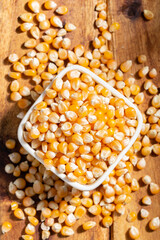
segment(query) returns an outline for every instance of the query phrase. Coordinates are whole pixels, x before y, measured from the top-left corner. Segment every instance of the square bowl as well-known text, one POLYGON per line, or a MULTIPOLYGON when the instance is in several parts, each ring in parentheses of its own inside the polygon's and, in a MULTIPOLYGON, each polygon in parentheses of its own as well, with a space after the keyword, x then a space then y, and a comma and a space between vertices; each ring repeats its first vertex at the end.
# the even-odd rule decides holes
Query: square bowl
POLYGON ((24 128, 25 124, 29 118, 30 115, 36 105, 43 100, 46 94, 46 90, 51 88, 54 80, 58 78, 62 78, 69 72, 73 70, 77 70, 81 72, 81 73, 85 73, 91 76, 94 81, 99 84, 100 84, 106 88, 116 97, 123 99, 128 106, 133 108, 136 112, 137 121, 138 123, 134 134, 130 139, 129 144, 121 151, 117 157, 116 161, 111 165, 108 168, 103 174, 102 176, 101 176, 92 183, 90 184, 83 185, 77 182, 70 181, 64 173, 59 173, 57 169, 53 166, 49 169, 51 171, 68 184, 77 189, 82 190, 80 191, 88 190, 92 190, 96 188, 101 184, 117 165, 119 162, 124 156, 133 144, 137 138, 141 130, 143 121, 142 115, 136 105, 135 105, 129 100, 114 88, 95 74, 88 69, 84 67, 77 65, 72 65, 68 67, 67 67, 60 72, 51 82, 44 91, 38 98, 31 107, 26 114, 20 123, 18 129, 18 137, 19 141, 25 150, 30 154, 42 164, 44 165, 43 159, 37 156, 35 150, 24 140, 23 135, 24 128))

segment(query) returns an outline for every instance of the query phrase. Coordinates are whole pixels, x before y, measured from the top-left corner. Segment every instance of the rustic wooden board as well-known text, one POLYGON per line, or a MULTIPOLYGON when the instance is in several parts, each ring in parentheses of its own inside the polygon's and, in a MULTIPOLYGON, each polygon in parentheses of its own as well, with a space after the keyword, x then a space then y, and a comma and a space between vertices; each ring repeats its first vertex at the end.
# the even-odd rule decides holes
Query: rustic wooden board
MULTIPOLYGON (((1 79, 1 83, 0 94, 1 98, 0 123, 0 143, 2 164, 0 168, 1 175, 0 178, 0 224, 11 217, 14 230, 3 236, 0 235, 0 239, 4 240, 8 240, 12 239, 15 240, 19 239, 22 233, 24 234, 24 230, 25 223, 22 221, 15 221, 14 217, 10 215, 10 197, 7 191, 7 187, 12 178, 4 173, 4 169, 5 163, 9 162, 7 155, 8 153, 4 145, 6 138, 16 138, 17 132, 17 127, 20 121, 15 117, 19 111, 15 104, 9 101, 9 90, 7 91, 10 81, 6 76, 9 70, 9 65, 6 58, 10 53, 15 52, 21 56, 27 51, 19 47, 28 39, 26 33, 18 33, 17 29, 19 25, 17 18, 20 14, 24 12, 24 6, 27 0, 2 0, 0 3, 0 20, 1 36, 4 36, 0 39, 1 51, 0 55, 1 63, 0 69, 1 79)), ((96 0, 90 1, 74 1, 74 4, 71 0, 57 1, 58 5, 65 4, 69 7, 69 12, 66 16, 62 17, 63 21, 71 22, 77 26, 77 30, 69 35, 72 40, 73 47, 81 43, 85 45, 88 49, 90 41, 97 35, 97 30, 94 29, 94 22, 96 15, 94 11, 96 0)), ((89 216, 85 216, 82 220, 78 221, 74 227, 75 231, 75 236, 68 238, 76 240, 85 238, 90 239, 99 239, 99 235, 102 240, 108 238, 109 234, 108 229, 102 228, 99 227, 99 222, 101 217, 94 218, 97 223, 97 227, 94 228, 93 231, 83 232, 80 226, 83 222, 90 218, 89 216)), ((55 234, 49 239, 66 239, 55 234)), ((35 237, 36 240, 40 239, 38 230, 35 237)), ((21 83, 22 85, 29 84, 25 79, 21 83)), ((52 10, 47 15, 48 17, 52 15, 52 10)), ((39 1, 43 3, 45 1, 39 1)))
MULTIPOLYGON (((150 68, 155 67, 159 73, 158 77, 153 81, 160 87, 159 77, 160 75, 160 70, 159 66, 160 62, 160 32, 157 30, 160 29, 160 20, 159 22, 160 14, 160 0, 151 1, 147 0, 146 1, 136 0, 121 0, 119 1, 110 1, 109 11, 109 15, 110 21, 118 21, 121 25, 121 29, 114 34, 113 35, 113 44, 110 45, 113 49, 114 55, 119 65, 123 61, 127 59, 131 59, 134 63, 132 68, 130 72, 135 73, 140 69, 142 65, 136 63, 136 57, 141 54, 145 54, 147 57, 147 64, 150 68), (154 20, 147 22, 143 17, 141 13, 142 9, 150 9, 155 15, 154 20)), ((160 196, 151 196, 152 201, 152 205, 148 207, 143 207, 150 211, 149 219, 143 220, 138 217, 138 221, 129 224, 126 220, 127 213, 131 211, 138 212, 143 206, 139 204, 142 197, 148 194, 147 188, 142 184, 141 177, 145 175, 145 174, 149 174, 154 182, 160 183, 160 177, 159 173, 160 169, 160 165, 159 163, 160 157, 152 157, 150 156, 146 158, 147 165, 146 168, 141 171, 135 171, 134 174, 135 178, 139 180, 140 185, 143 186, 138 192, 133 194, 133 199, 131 203, 127 206, 126 214, 122 217, 118 217, 115 213, 114 218, 114 223, 112 229, 111 235, 111 239, 116 240, 129 240, 128 231, 129 227, 133 225, 140 229, 140 239, 151 240, 156 239, 160 239, 160 231, 151 232, 148 227, 147 222, 152 218, 160 215, 160 196)), ((149 99, 152 97, 145 93, 145 101, 141 109, 144 111, 148 107, 149 99)), ((142 85, 143 80, 137 80, 138 84, 142 85)), ((135 74, 136 78, 138 76, 135 74)))
MULTIPOLYGON (((11 197, 7 191, 7 187, 12 178, 4 173, 4 166, 9 161, 7 157, 8 152, 4 146, 4 143, 7 138, 16 138, 16 133, 19 122, 16 116, 19 111, 15 104, 10 102, 8 97, 9 93, 8 88, 10 80, 6 76, 9 70, 8 62, 6 58, 11 52, 17 52, 21 57, 26 50, 19 48, 27 38, 26 33, 18 33, 17 29, 19 25, 17 18, 24 11, 24 4, 28 1, 24 0, 0 0, 0 30, 1 34, 0 43, 1 48, 0 55, 0 71, 1 79, 0 96, 1 100, 0 117, 0 150, 1 154, 0 181, 0 224, 10 218, 15 229, 3 236, 0 235, 0 239, 5 240, 18 240, 22 233, 25 223, 22 221, 15 221, 14 217, 10 214, 10 201, 11 197)), ((121 28, 117 33, 113 34, 113 41, 111 45, 118 63, 124 60, 129 59, 135 60, 136 56, 143 53, 147 55, 149 67, 159 67, 159 52, 160 48, 159 43, 160 34, 159 31, 160 23, 158 14, 160 11, 160 4, 159 0, 152 1, 146 0, 141 7, 141 1, 135 0, 134 3, 138 3, 136 7, 151 9, 155 13, 155 17, 152 21, 147 22, 136 12, 136 18, 127 18, 127 9, 131 14, 134 6, 130 7, 133 1, 129 0, 129 5, 123 0, 109 0, 109 22, 117 21, 121 24, 121 28)), ((74 47, 78 42, 84 44, 88 49, 89 43, 97 33, 93 26, 96 15, 94 11, 96 0, 77 1, 63 0, 58 0, 58 5, 65 3, 69 9, 69 13, 63 17, 63 21, 70 21, 77 26, 77 30, 70 35, 74 47)), ((97 222, 97 227, 90 231, 86 232, 82 232, 80 225, 90 217, 88 216, 77 222, 74 228, 76 233, 73 237, 67 238, 68 239, 80 240, 84 238, 88 239, 105 240, 109 239, 116 240, 122 240, 129 239, 127 234, 125 234, 130 225, 125 221, 126 215, 122 217, 114 216, 115 220, 113 227, 109 230, 103 228, 98 225, 100 217, 94 218, 97 222)), ((158 158, 150 158, 147 159, 147 166, 145 170, 135 172, 135 177, 139 179, 144 173, 150 174, 153 180, 160 183, 158 158)), ((146 227, 147 220, 135 221, 135 226, 139 227, 141 231, 141 239, 150 240, 154 238, 159 239, 160 235, 159 230, 151 234, 146 227)), ((145 186, 137 193, 133 194, 133 201, 127 208, 138 211, 140 208, 139 202, 142 196, 147 193, 145 186)), ((150 210, 150 217, 157 216, 160 212, 158 201, 158 196, 153 196, 153 206, 147 208, 150 210)), ((132 67, 133 72, 137 71, 141 66, 132 67)), ((38 230, 34 239, 39 240, 39 234, 38 230)), ((25 79, 20 84, 29 84, 25 79)), ((58 239, 59 236, 53 235, 52 239, 58 239)), ((144 109, 148 106, 144 104, 144 109)))

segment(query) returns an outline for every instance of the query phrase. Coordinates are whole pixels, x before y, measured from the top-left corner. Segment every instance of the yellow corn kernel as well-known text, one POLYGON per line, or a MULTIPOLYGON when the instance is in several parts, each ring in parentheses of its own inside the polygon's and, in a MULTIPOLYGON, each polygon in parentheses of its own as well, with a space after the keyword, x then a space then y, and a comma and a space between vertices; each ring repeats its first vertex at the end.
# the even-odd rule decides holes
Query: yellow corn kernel
POLYGON ((60 6, 56 9, 56 13, 61 14, 59 15, 63 15, 67 13, 68 11, 68 10, 67 6, 63 5, 61 6, 60 6))
POLYGON ((123 62, 120 66, 120 70, 121 68, 122 72, 126 72, 130 70, 128 69, 130 69, 132 65, 132 61, 130 60, 125 61, 127 62, 123 62))
POLYGON ((101 206, 99 205, 91 205, 93 206, 89 207, 88 211, 92 214, 95 215, 100 215, 101 213, 101 206))
POLYGON ((34 26, 30 29, 30 32, 33 38, 38 39, 40 38, 40 31, 38 27, 34 26))
POLYGON ((86 208, 82 206, 78 206, 75 211, 74 214, 77 219, 81 218, 82 217, 86 214, 86 208))
POLYGON ((139 190, 139 185, 138 181, 134 178, 133 178, 131 183, 131 187, 132 191, 136 191, 139 190))
POLYGON ((31 103, 28 99, 20 99, 18 102, 18 106, 20 109, 24 109, 28 107, 31 103))
POLYGON ((40 52, 44 52, 44 53, 48 52, 49 48, 49 44, 45 42, 43 42, 39 43, 36 47, 36 50, 40 52))
POLYGON ((56 74, 57 70, 57 68, 56 64, 52 63, 49 63, 48 66, 48 72, 52 74, 56 74))
POLYGON ((54 218, 60 217, 59 216, 60 213, 59 210, 55 209, 57 210, 54 209, 53 211, 52 209, 52 213, 51 217, 54 218))
POLYGON ((62 22, 59 17, 55 16, 53 16, 50 18, 50 22, 52 26, 62 28, 63 26, 62 22))
POLYGON ((146 55, 139 55, 137 59, 138 61, 138 63, 144 63, 148 60, 147 59, 146 55))
POLYGON ((153 19, 154 15, 152 11, 145 9, 143 12, 143 14, 146 20, 150 20, 153 19))
POLYGON ((19 72, 10 72, 8 75, 10 78, 17 79, 21 78, 21 73, 19 72))
MULTIPOLYGON (((44 72, 44 71, 46 67, 46 65, 42 63, 42 64, 39 65, 37 69, 37 73, 40 74, 43 72, 44 72)), ((48 59, 48 57, 45 59, 43 59, 42 62, 45 61, 46 63, 46 59, 48 59)), ((43 54, 43 53, 42 52, 42 54, 43 54)), ((47 60, 47 61, 48 61, 49 60, 47 60)), ((37 76, 37 75, 36 74, 36 76, 37 76)))
POLYGON ((80 57, 78 61, 79 65, 84 66, 82 67, 87 67, 89 64, 89 60, 87 58, 81 57, 80 57))
POLYGON ((154 194, 158 194, 160 190, 159 185, 152 182, 151 181, 149 188, 151 193, 154 194))
POLYGON ((66 60, 68 55, 68 53, 66 49, 59 48, 58 53, 58 55, 59 59, 64 60, 66 60))
POLYGON ((132 199, 132 196, 130 195, 126 195, 126 198, 124 202, 126 204, 130 203, 132 199))
POLYGON ((19 101, 22 97, 19 92, 12 92, 10 96, 10 99, 15 102, 19 101))
POLYGON ((111 32, 114 32, 120 29, 120 24, 117 22, 115 22, 111 24, 109 28, 110 33, 111 32))
POLYGON ((28 235, 33 235, 35 232, 35 226, 34 226, 30 223, 29 222, 25 228, 25 233, 28 235))
POLYGON ((136 112, 134 108, 130 107, 129 107, 125 109, 125 113, 126 117, 131 118, 135 118, 136 116, 136 112))
POLYGON ((73 229, 67 226, 63 226, 61 230, 62 237, 63 236, 70 236, 74 234, 74 233, 73 229))
POLYGON ((99 11, 97 12, 104 10, 106 10, 106 6, 107 7, 105 2, 101 1, 99 1, 96 5, 96 11, 99 11))
POLYGON ((26 23, 22 23, 20 26, 21 31, 24 32, 28 31, 32 28, 33 24, 34 23, 30 23, 24 22, 26 23))
POLYGON ((27 12, 25 13, 24 13, 20 15, 20 19, 25 22, 32 22, 33 18, 33 14, 28 12, 27 12))
POLYGON ((14 202, 11 202, 11 209, 12 211, 17 209, 18 207, 18 203, 16 201, 12 201, 14 202))
POLYGON ((104 53, 104 58, 108 60, 111 59, 113 59, 113 52, 112 52, 108 50, 107 49, 104 53))
POLYGON ((70 23, 66 23, 65 26, 65 30, 69 32, 72 31, 73 31, 77 28, 76 27, 74 24, 70 23))
POLYGON ((24 212, 19 208, 18 208, 14 210, 14 216, 19 219, 25 219, 24 212))
MULTIPOLYGON (((46 67, 47 66, 43 63, 47 63, 48 61, 48 57, 46 53, 40 52, 41 53, 37 53, 37 56, 36 54, 38 61, 39 59, 39 63, 41 64, 38 65, 37 63, 36 67, 37 69, 37 64, 38 66, 38 72, 39 74, 43 72, 46 67)), ((30 67, 33 68, 33 66, 30 67)), ((35 66, 34 67, 35 69, 35 66)))
POLYGON ((77 57, 81 57, 84 53, 84 49, 85 50, 83 45, 80 44, 78 45, 74 48, 74 53, 75 53, 77 57))
POLYGON ((74 206, 78 206, 77 207, 81 205, 81 199, 78 197, 74 197, 70 200, 70 204, 74 206))
POLYGON ((143 158, 139 160, 136 166, 137 166, 138 169, 141 170, 144 168, 145 168, 146 164, 146 162, 144 158, 143 158))
MULTIPOLYGON (((111 211, 109 211, 107 207, 103 206, 102 207, 102 216, 105 217, 111 215, 111 211)), ((114 211, 115 209, 115 204, 114 206, 114 211)))
POLYGON ((15 53, 13 53, 9 55, 8 58, 9 62, 12 63, 17 62, 19 58, 17 54, 15 53))
POLYGON ((142 198, 142 202, 143 204, 148 206, 151 205, 151 198, 149 196, 145 196, 142 198))
POLYGON ((160 221, 159 217, 156 217, 152 219, 151 220, 149 223, 149 227, 152 231, 157 230, 160 226, 160 221))
POLYGON ((42 21, 39 23, 39 28, 42 30, 48 30, 50 27, 50 21, 47 19, 42 21))
POLYGON ((48 0, 49 1, 45 1, 44 5, 45 9, 49 10, 54 9, 58 6, 57 5, 54 1, 48 0))
POLYGON ((30 0, 28 3, 28 5, 29 9, 35 13, 38 13, 40 9, 40 5, 38 1, 34 0, 30 0))
MULTIPOLYGON (((115 79, 119 81, 122 81, 123 79, 123 72, 122 71, 118 69, 116 73, 115 74, 115 79)), ((124 89, 123 90, 124 92, 124 89)))
POLYGON ((39 110, 40 110, 47 107, 47 106, 46 102, 43 101, 41 102, 36 105, 36 109, 39 110))
POLYGON ((16 141, 13 139, 9 139, 5 142, 5 146, 9 149, 14 149, 16 145, 16 141))
POLYGON ((23 200, 23 206, 28 207, 34 204, 34 202, 32 198, 30 197, 25 197, 23 200))
POLYGON ((24 86, 19 89, 19 94, 20 92, 21 96, 25 96, 23 97, 28 96, 30 95, 30 89, 28 87, 24 86))
POLYGON ((147 185, 151 183, 151 177, 148 175, 146 175, 143 177, 142 178, 143 183, 147 185))
POLYGON ((59 205, 59 211, 61 212, 65 212, 66 209, 68 205, 66 201, 61 201, 59 205))
POLYGON ((29 235, 22 235, 22 237, 21 235, 22 239, 27 240, 33 240, 33 236, 29 235))
POLYGON ((152 99, 152 106, 156 108, 160 108, 160 96, 159 95, 155 95, 152 99))
POLYGON ((152 150, 153 149, 149 146, 146 146, 142 148, 141 151, 141 152, 143 156, 147 156, 151 154, 152 150))
POLYGON ((60 224, 64 222, 67 216, 67 214, 63 212, 62 211, 59 215, 58 221, 60 224))
POLYGON ((117 62, 113 59, 111 59, 107 61, 107 67, 112 70, 116 70, 117 66, 117 62))
POLYGON ((98 16, 100 17, 98 18, 103 18, 101 19, 106 20, 107 14, 105 10, 102 10, 100 11, 98 16))
POLYGON ((27 56, 22 56, 20 60, 21 62, 24 66, 28 66, 31 60, 31 58, 27 56))
POLYGON ((86 221, 88 222, 83 223, 82 228, 83 226, 83 230, 85 230, 85 231, 90 229, 96 226, 96 222, 92 221, 86 221))
POLYGON ((28 69, 24 71, 25 76, 33 77, 36 76, 37 73, 35 69, 28 69))
POLYGON ((71 226, 75 224, 76 220, 76 219, 73 213, 71 213, 66 217, 65 222, 65 224, 70 227, 71 226))
POLYGON ((57 37, 55 38, 54 38, 52 42, 52 46, 57 49, 59 49, 61 47, 62 43, 62 37, 57 37))
POLYGON ((155 78, 157 75, 157 70, 154 68, 150 70, 149 73, 149 77, 151 78, 155 78))
POLYGON ((16 71, 21 73, 25 71, 25 68, 23 64, 19 62, 15 62, 14 64, 13 62, 13 69, 16 71))
POLYGON ((53 40, 53 37, 52 37, 48 35, 44 35, 43 37, 42 35, 42 39, 45 40, 43 41, 49 44, 51 44, 53 40))
POLYGON ((71 63, 75 64, 77 62, 77 58, 76 54, 72 51, 69 50, 68 53, 68 58, 71 63))
POLYGON ((99 204, 101 200, 102 196, 102 193, 98 191, 95 191, 92 196, 93 197, 93 201, 95 205, 99 204))
POLYGON ((139 94, 140 90, 140 87, 138 85, 134 84, 130 86, 131 93, 132 95, 136 95, 139 94))
POLYGON ((144 89, 147 90, 151 87, 152 83, 153 84, 151 80, 145 80, 144 85, 144 89))
POLYGON ((34 89, 36 92, 36 93, 41 94, 44 90, 42 86, 38 84, 39 85, 36 85, 34 89))
POLYGON ((48 208, 44 208, 43 207, 42 212, 43 217, 47 218, 51 217, 52 213, 52 211, 48 208))
MULTIPOLYGON (((64 38, 61 43, 62 48, 67 49, 69 49, 71 45, 71 40, 68 38, 64 38)), ((68 53, 68 57, 69 59, 69 55, 68 53)), ((69 54, 69 51, 68 52, 69 54)))
POLYGON ((127 216, 127 220, 128 222, 132 222, 136 220, 137 219, 137 215, 136 212, 130 212, 127 216))
POLYGON ((152 84, 149 88, 148 90, 150 94, 155 95, 158 93, 158 89, 156 85, 154 84, 152 84))
POLYGON ((129 230, 129 235, 131 239, 135 239, 139 238, 140 234, 139 235, 139 231, 136 227, 132 226, 131 227, 129 230))
POLYGON ((1 228, 2 234, 4 234, 8 232, 12 229, 12 224, 10 222, 6 221, 4 222, 3 223, 1 228))
POLYGON ((102 222, 103 226, 109 228, 113 223, 113 218, 110 216, 105 216, 102 220, 102 222))
POLYGON ((144 93, 142 92, 140 93, 139 93, 135 96, 134 100, 136 104, 142 104, 144 101, 144 93))
POLYGON ((116 212, 120 214, 121 215, 123 215, 125 212, 125 207, 122 203, 118 203, 117 205, 116 203, 116 212))
POLYGON ((145 209, 141 209, 140 211, 140 215, 142 219, 144 219, 148 217, 149 216, 149 212, 145 209))
POLYGON ((36 180, 33 185, 33 191, 38 194, 39 194, 43 193, 44 189, 44 185, 38 180, 36 180))
POLYGON ((149 72, 149 68, 150 67, 147 66, 143 67, 143 68, 139 70, 138 74, 140 78, 141 78, 145 77, 148 73, 149 72))
POLYGON ((26 215, 31 216, 35 216, 36 215, 36 211, 35 208, 31 207, 26 207, 28 208, 24 208, 24 211, 26 215))
POLYGON ((24 43, 24 46, 27 48, 32 48, 36 47, 37 43, 35 39, 33 38, 32 38, 28 40, 24 43))

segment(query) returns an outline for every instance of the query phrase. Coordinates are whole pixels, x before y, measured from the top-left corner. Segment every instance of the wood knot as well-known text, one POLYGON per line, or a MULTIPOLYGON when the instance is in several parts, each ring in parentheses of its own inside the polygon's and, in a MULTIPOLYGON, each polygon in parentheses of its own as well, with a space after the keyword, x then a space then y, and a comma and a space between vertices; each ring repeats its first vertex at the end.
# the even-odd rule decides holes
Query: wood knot
POLYGON ((124 15, 125 16, 130 19, 133 20, 134 20, 140 16, 141 14, 141 12, 142 0, 125 0, 125 1, 122 7, 121 6, 121 10, 124 15))

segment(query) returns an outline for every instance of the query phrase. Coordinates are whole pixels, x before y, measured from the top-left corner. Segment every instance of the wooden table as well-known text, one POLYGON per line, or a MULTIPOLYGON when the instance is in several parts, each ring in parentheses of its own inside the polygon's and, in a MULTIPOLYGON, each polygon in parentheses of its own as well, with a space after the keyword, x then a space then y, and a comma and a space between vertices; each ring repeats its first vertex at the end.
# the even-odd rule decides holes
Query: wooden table
MULTIPOLYGON (((4 236, 0 235, 0 239, 5 240, 17 240, 24 231, 25 222, 21 221, 16 221, 10 212, 10 205, 11 197, 8 193, 7 189, 12 177, 4 173, 4 166, 9 161, 7 155, 9 152, 4 145, 6 139, 11 138, 16 138, 17 127, 20 121, 15 117, 19 111, 15 104, 10 102, 9 97, 9 80, 7 76, 10 67, 6 58, 10 53, 15 52, 22 56, 25 50, 20 48, 22 44, 27 38, 26 33, 20 33, 17 29, 19 25, 17 18, 24 11, 24 4, 28 1, 24 0, 0 0, 0 30, 1 34, 0 43, 0 62, 1 60, 0 69, 1 82, 0 91, 1 104, 0 111, 0 150, 1 154, 0 181, 0 224, 4 221, 10 219, 13 225, 13 230, 4 236)), ((114 56, 119 64, 127 59, 132 59, 135 64, 132 68, 133 73, 137 71, 141 66, 136 64, 136 57, 140 54, 145 54, 147 57, 147 64, 150 68, 155 66, 159 71, 160 57, 160 20, 160 0, 151 1, 147 0, 118 0, 109 0, 108 5, 109 5, 108 18, 109 23, 116 21, 121 24, 120 30, 113 34, 113 40, 110 45, 114 52, 114 56), (145 21, 141 14, 142 9, 149 9, 153 11, 156 17, 151 21, 145 21)), ((126 222, 126 215, 128 211, 133 210, 137 212, 141 209, 140 200, 143 196, 147 194, 147 187, 142 187, 137 193, 133 194, 133 201, 127 207, 126 214, 121 217, 114 216, 114 225, 108 230, 99 226, 100 217, 92 217, 97 222, 97 226, 93 230, 86 232, 82 232, 80 227, 81 223, 89 219, 89 215, 76 223, 74 228, 76 233, 73 237, 67 238, 71 240, 79 240, 83 239, 92 240, 122 240, 129 239, 127 230, 132 225, 126 222)), ((70 21, 77 26, 77 30, 70 34, 73 46, 79 43, 83 44, 88 48, 90 42, 97 33, 93 26, 96 15, 94 11, 96 0, 61 0, 57 1, 59 5, 63 3, 67 5, 69 9, 69 13, 62 20, 70 21)), ((160 231, 150 232, 147 223, 151 217, 160 216, 160 200, 158 195, 152 197, 153 204, 147 208, 150 213, 149 219, 145 220, 138 219, 133 225, 137 226, 140 230, 141 240, 147 240, 160 239, 160 231)), ((141 171, 135 171, 134 175, 138 180, 145 174, 149 174, 155 182, 160 183, 160 166, 158 157, 150 157, 146 158, 147 164, 146 168, 141 171)), ((142 107, 144 111, 147 107, 150 96, 146 95, 146 100, 142 107)), ((38 230, 35 237, 36 240, 40 240, 38 230)), ((49 239, 58 239, 58 236, 55 235, 49 239)), ((154 80, 160 87, 159 79, 154 80)), ((29 84, 25 79, 21 84, 29 84)))

